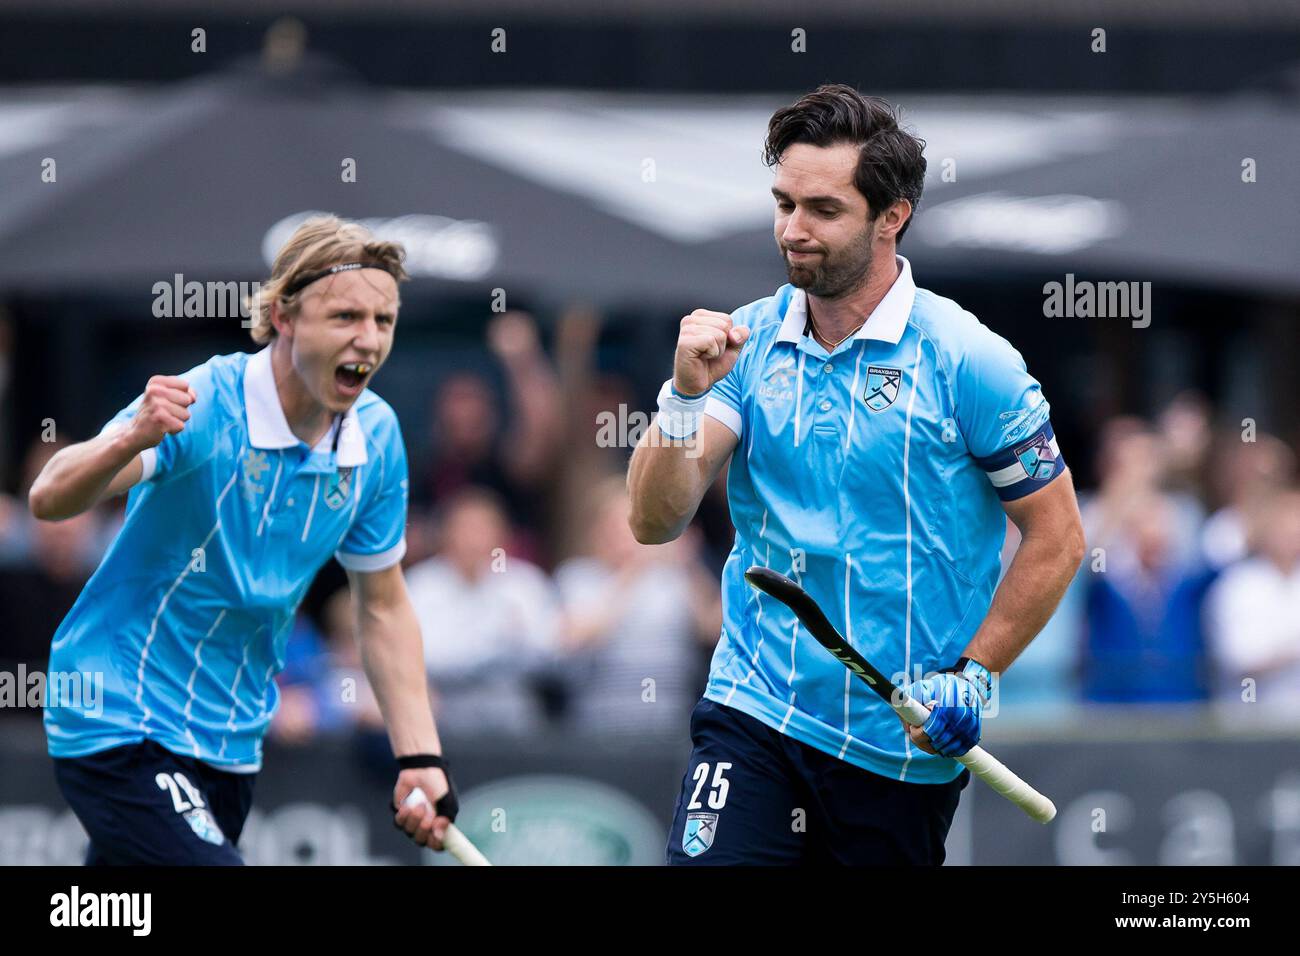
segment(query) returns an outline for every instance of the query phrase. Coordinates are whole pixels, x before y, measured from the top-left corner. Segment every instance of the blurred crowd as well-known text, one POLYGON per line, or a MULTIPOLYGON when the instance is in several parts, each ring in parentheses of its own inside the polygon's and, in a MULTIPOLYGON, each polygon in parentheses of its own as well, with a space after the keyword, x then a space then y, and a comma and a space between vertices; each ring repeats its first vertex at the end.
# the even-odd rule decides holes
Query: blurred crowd
MULTIPOLYGON (((1002 681, 1003 701, 1051 707, 1064 701, 1175 705, 1214 700, 1233 710, 1233 717, 1300 715, 1300 498, 1294 449, 1248 420, 1215 427, 1212 407, 1199 394, 1188 392, 1177 396, 1152 420, 1122 415, 1100 425, 1094 477, 1075 475, 1089 554, 1053 619, 1002 681)), ((1015 528, 1008 525, 1007 559, 1017 542, 1015 528)))
MULTIPOLYGON (((528 314, 507 312, 489 323, 485 343, 500 376, 458 367, 441 378, 431 394, 427 437, 413 446, 406 582, 421 626, 430 688, 440 726, 447 735, 529 735, 545 728, 606 736, 683 733, 722 623, 717 577, 731 542, 723 475, 710 491, 687 534, 669 546, 641 546, 628 530, 624 476, 635 433, 610 442, 598 416, 637 409, 630 377, 602 369, 596 357, 602 321, 590 311, 573 309, 558 320, 548 348, 528 314)), ((1026 714, 1093 703, 1196 704, 1211 700, 1272 715, 1300 713, 1300 501, 1294 450, 1246 422, 1224 429, 1203 397, 1186 392, 1149 419, 1118 417, 1098 425, 1095 475, 1076 474, 1089 552, 1058 613, 1001 682, 1001 703, 1026 714)), ((0 668, 43 667, 51 635, 123 519, 121 500, 65 522, 36 522, 24 507, 26 488, 64 440, 36 442, 25 452, 15 496, 0 495, 0 597, 9 625, 0 640, 0 668)), ((342 571, 332 564, 319 576, 288 640, 280 706, 272 731, 282 742, 383 727, 353 639, 352 610, 342 571)), ((1019 540, 1008 522, 1007 561, 1019 540)))

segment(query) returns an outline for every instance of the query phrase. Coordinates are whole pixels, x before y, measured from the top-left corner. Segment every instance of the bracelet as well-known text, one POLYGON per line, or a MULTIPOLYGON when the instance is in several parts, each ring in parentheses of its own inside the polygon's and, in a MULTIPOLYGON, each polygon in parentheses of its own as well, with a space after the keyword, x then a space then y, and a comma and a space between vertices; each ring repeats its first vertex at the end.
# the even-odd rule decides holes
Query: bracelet
POLYGON ((658 397, 659 414, 657 420, 661 433, 666 437, 673 440, 684 440, 693 437, 698 429, 700 417, 706 404, 709 391, 693 396, 685 396, 677 392, 670 378, 662 387, 658 397))

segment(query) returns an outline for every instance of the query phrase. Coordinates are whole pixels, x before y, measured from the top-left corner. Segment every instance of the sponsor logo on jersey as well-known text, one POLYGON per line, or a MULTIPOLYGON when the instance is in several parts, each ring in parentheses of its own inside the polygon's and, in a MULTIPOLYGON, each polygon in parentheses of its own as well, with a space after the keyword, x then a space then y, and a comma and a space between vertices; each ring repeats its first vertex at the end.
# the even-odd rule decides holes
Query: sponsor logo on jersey
POLYGON ((758 398, 766 404, 771 404, 778 401, 789 402, 794 398, 793 384, 797 373, 793 356, 786 356, 767 372, 757 390, 758 398))
POLYGON ((1003 433, 1003 441, 1008 444, 1017 441, 1037 430, 1049 418, 1049 406, 1042 400, 1041 395, 1031 397, 1029 406, 1022 409, 1002 412, 999 416, 1003 433))

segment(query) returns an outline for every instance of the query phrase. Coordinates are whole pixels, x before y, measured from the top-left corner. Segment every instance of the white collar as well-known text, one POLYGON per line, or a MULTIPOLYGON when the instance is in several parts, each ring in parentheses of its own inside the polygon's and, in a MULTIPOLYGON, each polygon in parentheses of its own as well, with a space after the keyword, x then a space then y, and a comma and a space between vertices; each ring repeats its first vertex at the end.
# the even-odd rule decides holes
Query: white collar
MULTIPOLYGON (((916 292, 909 261, 896 254, 896 261, 901 270, 889 290, 854 336, 854 340, 873 339, 897 344, 901 338, 912 309, 916 292)), ((798 343, 804 334, 807 321, 807 293, 802 289, 796 289, 788 304, 786 314, 777 338, 778 342, 798 343)))
MULTIPOLYGON (((301 442, 289 428, 276 388, 271 358, 271 345, 248 358, 244 375, 244 394, 250 443, 254 448, 279 449, 298 446, 301 442)), ((365 464, 368 459, 365 439, 354 402, 341 422, 336 463, 339 467, 352 467, 365 464)), ((332 427, 314 450, 329 451, 332 446, 333 432, 332 427)))

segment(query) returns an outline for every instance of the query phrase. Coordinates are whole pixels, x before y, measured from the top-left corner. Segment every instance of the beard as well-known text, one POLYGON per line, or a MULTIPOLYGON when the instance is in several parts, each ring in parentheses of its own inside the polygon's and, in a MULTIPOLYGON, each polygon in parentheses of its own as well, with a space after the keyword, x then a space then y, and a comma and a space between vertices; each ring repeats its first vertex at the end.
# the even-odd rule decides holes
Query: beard
POLYGON ((835 250, 799 250, 823 252, 816 264, 796 264, 789 259, 786 247, 778 241, 790 283, 812 295, 825 299, 836 299, 852 293, 863 286, 869 280, 871 264, 871 222, 845 246, 835 250))

